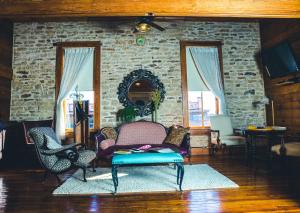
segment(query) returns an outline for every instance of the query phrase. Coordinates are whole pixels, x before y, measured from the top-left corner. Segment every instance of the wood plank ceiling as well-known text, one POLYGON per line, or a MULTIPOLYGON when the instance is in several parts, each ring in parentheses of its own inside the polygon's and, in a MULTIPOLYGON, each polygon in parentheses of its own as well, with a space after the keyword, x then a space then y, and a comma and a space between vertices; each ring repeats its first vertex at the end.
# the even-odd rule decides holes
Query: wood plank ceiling
POLYGON ((76 0, 78 1, 70 0, 0 0, 0 18, 6 18, 10 19, 21 18, 47 18, 88 17, 123 16, 143 16, 147 13, 151 12, 157 16, 186 17, 226 17, 249 18, 300 18, 300 0, 210 0, 150 0, 146 1, 142 0, 134 0, 130 1, 126 0, 76 0))

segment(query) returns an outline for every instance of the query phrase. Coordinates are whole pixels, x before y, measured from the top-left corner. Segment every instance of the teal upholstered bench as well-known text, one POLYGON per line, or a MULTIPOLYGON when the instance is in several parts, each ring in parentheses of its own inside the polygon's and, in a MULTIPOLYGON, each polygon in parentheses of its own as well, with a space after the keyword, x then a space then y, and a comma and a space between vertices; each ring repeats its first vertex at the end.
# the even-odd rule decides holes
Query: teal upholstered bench
POLYGON ((112 159, 112 177, 114 185, 114 190, 115 188, 114 195, 117 191, 118 181, 117 171, 118 173, 118 167, 122 165, 141 164, 153 164, 170 163, 174 163, 177 167, 177 183, 179 186, 180 191, 182 191, 182 188, 181 188, 184 175, 184 169, 183 162, 184 162, 183 158, 180 154, 176 153, 133 153, 135 154, 114 155, 112 159))

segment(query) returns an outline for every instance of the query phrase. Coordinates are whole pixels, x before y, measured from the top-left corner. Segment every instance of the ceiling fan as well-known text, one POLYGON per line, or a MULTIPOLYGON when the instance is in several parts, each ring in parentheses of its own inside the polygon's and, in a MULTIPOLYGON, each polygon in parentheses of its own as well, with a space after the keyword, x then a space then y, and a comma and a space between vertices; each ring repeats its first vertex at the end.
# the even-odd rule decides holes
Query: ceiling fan
POLYGON ((151 28, 152 27, 157 29, 161 31, 163 31, 166 29, 153 22, 154 20, 154 15, 153 13, 149 13, 144 16, 140 17, 138 23, 135 25, 133 33, 141 32, 142 33, 148 32, 151 28))

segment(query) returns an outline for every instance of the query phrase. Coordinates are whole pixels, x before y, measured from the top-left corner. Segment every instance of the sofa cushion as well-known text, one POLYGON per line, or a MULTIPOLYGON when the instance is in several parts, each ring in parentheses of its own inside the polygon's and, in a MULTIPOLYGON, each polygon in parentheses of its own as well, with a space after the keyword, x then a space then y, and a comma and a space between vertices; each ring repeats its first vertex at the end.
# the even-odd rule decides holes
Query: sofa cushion
POLYGON ((115 140, 113 139, 107 139, 103 140, 100 144, 100 148, 103 150, 104 150, 110 147, 115 145, 115 140))
POLYGON ((118 145, 147 144, 162 144, 164 140, 166 137, 166 132, 165 128, 161 125, 157 123, 142 121, 138 122, 128 123, 121 126, 116 144, 118 145))
POLYGON ((178 147, 180 146, 186 133, 188 132, 188 129, 185 128, 180 126, 172 126, 169 133, 166 138, 165 137, 164 143, 172 144, 178 147))

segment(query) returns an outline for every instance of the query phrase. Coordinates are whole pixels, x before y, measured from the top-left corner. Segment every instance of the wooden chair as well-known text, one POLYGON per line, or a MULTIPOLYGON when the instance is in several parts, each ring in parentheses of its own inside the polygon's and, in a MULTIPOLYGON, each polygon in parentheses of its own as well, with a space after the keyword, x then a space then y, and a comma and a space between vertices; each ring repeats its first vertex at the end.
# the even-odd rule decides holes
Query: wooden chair
POLYGON ((83 181, 86 182, 86 178, 85 176, 87 167, 89 166, 90 162, 93 162, 93 170, 94 172, 96 153, 90 150, 86 150, 85 147, 80 144, 75 144, 75 143, 63 146, 61 146, 52 128, 48 127, 37 127, 29 130, 29 135, 33 139, 37 155, 41 164, 46 170, 44 178, 45 180, 49 173, 55 174, 57 178, 58 182, 60 182, 58 175, 74 168, 81 168, 83 171, 83 181), (77 150, 76 146, 82 146, 81 149, 77 150), (49 144, 50 142, 52 147, 58 147, 56 148, 49 148, 49 144), (78 154, 76 161, 73 157, 78 154))
POLYGON ((228 149, 230 153, 231 151, 230 147, 237 146, 245 146, 246 139, 243 135, 241 130, 239 129, 234 129, 232 126, 231 121, 229 116, 223 115, 213 115, 215 116, 210 116, 211 132, 211 138, 209 142, 209 149, 210 155, 214 155, 217 150, 221 149, 223 153, 228 149), (217 134, 217 136, 213 137, 214 134, 217 134))

